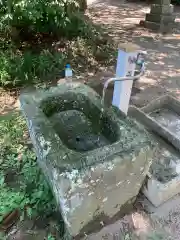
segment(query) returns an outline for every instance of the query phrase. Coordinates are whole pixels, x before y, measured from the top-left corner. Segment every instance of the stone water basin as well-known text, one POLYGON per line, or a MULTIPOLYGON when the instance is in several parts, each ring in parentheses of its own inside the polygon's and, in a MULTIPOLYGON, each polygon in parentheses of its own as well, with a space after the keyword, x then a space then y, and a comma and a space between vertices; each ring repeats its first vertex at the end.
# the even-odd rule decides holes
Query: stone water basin
POLYGON ((173 146, 179 150, 180 150, 180 101, 175 98, 174 97, 169 95, 165 95, 165 96, 159 98, 151 102, 146 106, 140 109, 142 112, 142 118, 144 118, 146 122, 152 129, 155 132, 166 140, 168 140, 173 146))
MULTIPOLYGON (((167 127, 169 129, 173 132, 175 123, 178 119, 177 114, 169 109, 165 108, 161 108, 160 109, 158 105, 158 110, 150 111, 150 114, 145 114, 142 110, 135 107, 136 106, 130 106, 128 114, 145 125, 151 133, 154 140, 158 143, 156 150, 153 155, 153 162, 151 166, 146 180, 146 184, 143 186, 142 190, 144 194, 151 203, 156 207, 158 207, 165 202, 180 192, 180 154, 178 150, 167 141, 167 142, 162 138, 157 135, 159 134, 154 134, 159 128, 154 120, 149 120, 149 115, 156 120, 157 120, 158 124, 162 124, 163 127, 167 127)), ((163 106, 167 107, 165 104, 163 106)))
POLYGON ((171 132, 180 136, 180 115, 174 111, 172 110, 168 107, 163 107, 165 108, 155 110, 149 114, 149 116, 156 120, 159 123, 166 128, 171 132))
POLYGON ((125 205, 131 205, 140 189, 150 166, 152 154, 155 148, 148 134, 141 125, 135 121, 123 116, 118 110, 112 107, 107 108, 101 104, 101 98, 96 92, 86 85, 78 83, 67 84, 65 83, 47 90, 41 90, 34 93, 20 95, 21 107, 27 122, 30 134, 37 156, 38 162, 51 187, 64 220, 69 235, 77 239, 104 226, 118 219, 120 213, 127 209, 125 205))

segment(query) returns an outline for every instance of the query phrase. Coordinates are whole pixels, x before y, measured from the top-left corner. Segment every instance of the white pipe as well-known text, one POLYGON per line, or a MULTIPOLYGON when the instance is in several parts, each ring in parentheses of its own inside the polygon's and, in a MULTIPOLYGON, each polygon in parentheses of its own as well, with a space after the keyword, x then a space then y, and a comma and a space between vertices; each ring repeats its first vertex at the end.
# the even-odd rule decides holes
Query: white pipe
POLYGON ((132 80, 131 81, 139 78, 144 75, 145 70, 144 63, 141 69, 140 74, 133 76, 123 77, 115 78, 111 78, 107 80, 104 84, 104 88, 107 89, 107 88, 109 84, 109 83, 119 81, 126 81, 130 80, 128 81, 132 80))

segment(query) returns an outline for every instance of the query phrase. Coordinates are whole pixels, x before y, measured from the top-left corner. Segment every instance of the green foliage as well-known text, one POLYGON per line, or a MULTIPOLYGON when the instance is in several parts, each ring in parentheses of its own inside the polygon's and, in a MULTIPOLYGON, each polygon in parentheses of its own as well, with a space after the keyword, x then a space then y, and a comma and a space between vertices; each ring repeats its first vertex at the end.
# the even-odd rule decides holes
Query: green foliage
POLYGON ((9 238, 7 237, 6 237, 4 233, 0 232, 0 239, 3 240, 7 240, 9 238))
POLYGON ((60 52, 52 48, 52 44, 54 36, 64 36, 71 38, 80 34, 81 34, 81 29, 83 29, 84 21, 81 17, 80 11, 83 5, 84 0, 59 0, 55 1, 47 0, 34 0, 30 1, 26 0, 2 0, 0 3, 0 77, 0 86, 15 86, 24 85, 40 81, 53 80, 52 75, 55 79, 60 73, 64 67, 66 59, 66 55, 64 52, 60 52), (39 49, 40 45, 39 41, 47 41, 43 39, 46 38, 50 41, 49 46, 46 46, 39 49), (38 43, 37 47, 34 42, 38 43))
MULTIPOLYGON (((164 234, 156 232, 155 232, 150 236, 149 235, 148 240, 161 240, 166 239, 168 238, 164 236, 164 234)), ((168 239, 170 239, 169 236, 168 239)))
POLYGON ((0 120, 0 149, 1 147, 0 156, 0 221, 2 220, 3 216, 16 209, 23 211, 30 217, 36 216, 38 214, 48 214, 52 213, 55 208, 55 204, 54 199, 49 187, 42 174, 36 162, 36 158, 34 152, 26 146, 27 136, 27 131, 25 125, 25 123, 20 116, 16 115, 8 119, 0 120))
POLYGON ((8 26, 15 27, 21 31, 23 30, 35 32, 54 33, 60 32, 64 33, 71 27, 74 20, 74 13, 80 10, 79 0, 59 0, 55 1, 47 0, 46 1, 42 0, 30 0, 32 1, 24 0, 5 0, 1 2, 0 7, 2 8, 1 13, 1 23, 5 25, 10 25, 8 26))
POLYGON ((48 234, 47 240, 55 240, 55 238, 50 234, 49 236, 48 234))
POLYGON ((9 213, 15 209, 22 209, 23 206, 22 205, 24 198, 24 194, 21 192, 12 191, 12 190, 8 188, 7 189, 5 184, 4 184, 0 186, 0 222, 1 222, 4 216, 9 213))
MULTIPOLYGON (((99 63, 106 64, 112 63, 112 59, 115 59, 114 49, 112 44, 109 44, 107 39, 100 33, 100 30, 91 25, 85 22, 81 25, 79 35, 83 35, 83 37, 78 37, 74 40, 70 42, 65 40, 64 47, 64 51, 58 51, 54 49, 49 50, 48 48, 35 52, 30 49, 23 51, 18 50, 15 45, 11 44, 8 47, 5 43, 0 45, 0 85, 8 87, 14 86, 27 85, 34 83, 40 83, 50 81, 60 77, 60 72, 64 69, 65 63, 70 62, 76 70, 84 71, 88 68, 93 69, 91 68, 97 69, 99 63)), ((57 42, 56 48, 58 48, 58 44, 57 42)))
POLYGON ((63 53, 55 52, 51 52, 48 50, 42 50, 39 54, 30 52, 32 51, 27 51, 23 54, 16 54, 11 50, 4 51, 0 51, 0 82, 2 86, 10 85, 13 86, 38 82, 44 80, 49 80, 53 73, 56 77, 62 68, 65 60, 65 56, 63 53))
POLYGON ((76 70, 85 71, 93 68, 98 69, 98 63, 107 64, 112 58, 111 54, 114 49, 112 43, 109 44, 102 31, 87 20, 83 13, 87 6, 86 0, 59 0, 55 1, 47 0, 34 0, 30 1, 26 0, 0 0, 0 86, 6 87, 10 87, 41 83, 44 81, 51 81, 57 79, 67 63, 70 63, 76 70))

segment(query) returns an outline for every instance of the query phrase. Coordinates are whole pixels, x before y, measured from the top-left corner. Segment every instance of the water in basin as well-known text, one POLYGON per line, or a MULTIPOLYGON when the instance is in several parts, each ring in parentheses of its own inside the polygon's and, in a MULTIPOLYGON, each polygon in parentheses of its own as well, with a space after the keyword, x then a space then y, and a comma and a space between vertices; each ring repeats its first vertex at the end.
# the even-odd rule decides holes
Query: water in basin
POLYGON ((77 110, 66 110, 68 111, 64 111, 57 113, 53 114, 50 119, 54 123, 54 127, 56 131, 67 147, 73 150, 80 151, 87 151, 104 146, 110 143, 110 141, 104 136, 100 130, 98 125, 94 126, 92 122, 86 117, 84 113, 77 110))
POLYGON ((61 140, 66 147, 77 152, 83 152, 88 151, 108 145, 116 142, 118 138, 116 128, 116 123, 112 121, 106 112, 99 108, 95 105, 86 97, 82 94, 75 94, 71 92, 68 92, 61 95, 51 98, 47 99, 41 103, 41 108, 48 119, 61 140))

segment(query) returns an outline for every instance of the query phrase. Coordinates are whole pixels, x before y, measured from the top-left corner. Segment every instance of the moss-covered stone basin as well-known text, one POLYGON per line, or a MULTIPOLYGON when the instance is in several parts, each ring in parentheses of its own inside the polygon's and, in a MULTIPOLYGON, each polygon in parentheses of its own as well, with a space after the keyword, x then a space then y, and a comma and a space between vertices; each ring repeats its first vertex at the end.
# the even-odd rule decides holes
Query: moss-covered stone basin
POLYGON ((45 115, 49 120, 52 124, 53 128, 60 138, 65 146, 70 149, 75 151, 80 152, 88 151, 111 144, 117 141, 118 139, 117 123, 112 120, 108 114, 101 109, 92 102, 84 94, 71 92, 66 92, 58 96, 53 96, 46 99, 42 101, 40 107, 45 115))
POLYGON ((138 194, 150 165, 151 157, 155 147, 144 128, 133 120, 123 116, 120 111, 112 107, 108 108, 102 106, 100 96, 88 86, 78 83, 65 84, 67 83, 45 90, 40 90, 34 93, 24 94, 20 96, 21 107, 27 122, 30 134, 37 156, 38 162, 48 181, 51 187, 57 202, 58 207, 61 212, 66 224, 67 229, 71 236, 78 239, 85 234, 92 232, 96 229, 117 219, 120 212, 125 209, 125 205, 131 203, 132 199, 138 194))

